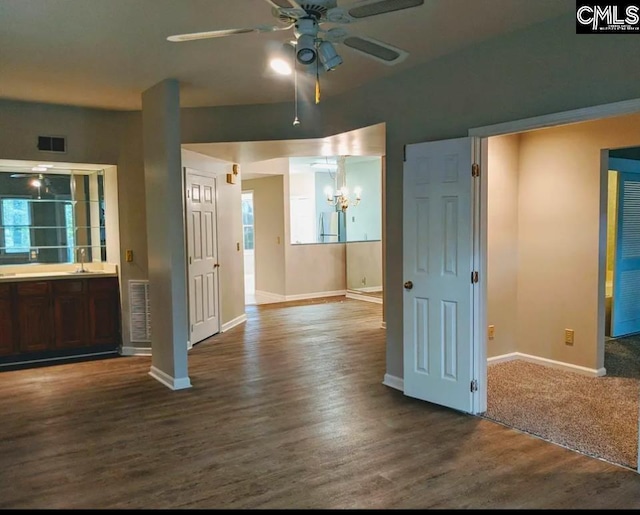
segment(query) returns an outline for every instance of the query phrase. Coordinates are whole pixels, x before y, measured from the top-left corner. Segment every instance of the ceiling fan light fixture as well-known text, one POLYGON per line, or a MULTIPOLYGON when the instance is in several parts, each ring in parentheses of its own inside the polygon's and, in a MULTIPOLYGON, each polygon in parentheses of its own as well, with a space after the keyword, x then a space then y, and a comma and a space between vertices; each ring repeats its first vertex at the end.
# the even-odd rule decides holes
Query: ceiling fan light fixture
POLYGON ((341 64, 342 64, 343 60, 339 54, 336 51, 332 43, 328 41, 323 41, 318 48, 318 53, 320 60, 324 67, 326 71, 331 71, 341 64))
POLYGON ((304 65, 312 64, 316 60, 317 56, 317 52, 315 46, 315 38, 312 36, 307 34, 303 34, 298 37, 296 48, 296 58, 298 62, 304 65))

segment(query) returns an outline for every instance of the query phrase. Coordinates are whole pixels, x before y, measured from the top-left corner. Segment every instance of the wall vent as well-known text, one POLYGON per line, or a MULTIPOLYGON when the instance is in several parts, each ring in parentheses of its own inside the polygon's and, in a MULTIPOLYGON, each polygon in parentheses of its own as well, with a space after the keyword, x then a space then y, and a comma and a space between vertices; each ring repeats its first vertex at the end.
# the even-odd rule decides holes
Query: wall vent
POLYGON ((57 136, 38 136, 38 140, 37 147, 39 151, 47 152, 64 153, 66 152, 66 138, 57 136))
POLYGON ((129 287, 130 328, 131 333, 130 338, 131 342, 151 342, 151 328, 150 317, 149 294, 149 284, 148 280, 129 280, 129 287))

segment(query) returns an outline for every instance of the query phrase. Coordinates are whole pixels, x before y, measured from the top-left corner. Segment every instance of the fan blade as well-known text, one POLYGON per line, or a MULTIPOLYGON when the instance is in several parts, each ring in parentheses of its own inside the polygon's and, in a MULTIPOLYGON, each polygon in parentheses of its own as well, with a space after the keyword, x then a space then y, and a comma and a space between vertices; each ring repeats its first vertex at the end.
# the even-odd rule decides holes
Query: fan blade
POLYGON ((346 7, 347 14, 352 18, 357 19, 365 18, 373 16, 420 6, 424 4, 424 0, 364 0, 363 2, 359 2, 350 7, 346 7))
POLYGON ((408 52, 375 39, 363 36, 346 36, 339 42, 344 45, 366 56, 388 65, 395 65, 401 62, 407 58, 408 52))
POLYGON ((290 29, 293 25, 292 24, 285 26, 262 25, 251 28, 244 28, 226 29, 177 35, 168 36, 166 40, 173 42, 180 42, 223 37, 232 35, 256 32, 271 32, 290 29))
POLYGON ((271 5, 276 8, 291 9, 302 9, 300 5, 297 1, 293 0, 264 0, 271 5))
POLYGON ((296 19, 307 15, 306 11, 302 7, 298 1, 294 0, 264 0, 268 3, 281 14, 289 16, 296 19))

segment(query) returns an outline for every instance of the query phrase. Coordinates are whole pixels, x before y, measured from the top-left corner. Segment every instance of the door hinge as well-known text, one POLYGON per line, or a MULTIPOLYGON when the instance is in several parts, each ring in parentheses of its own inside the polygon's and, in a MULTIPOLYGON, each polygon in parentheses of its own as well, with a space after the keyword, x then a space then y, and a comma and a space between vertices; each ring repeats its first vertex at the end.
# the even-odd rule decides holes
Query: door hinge
POLYGON ((190 255, 189 259, 189 263, 191 266, 192 262, 192 258, 190 255))
POLYGON ((475 163, 473 163, 472 166, 472 177, 479 177, 480 175, 480 168, 479 164, 475 163))
POLYGON ((478 391, 478 384, 476 379, 473 379, 471 382, 470 386, 470 390, 472 393, 478 391))
POLYGON ((479 281, 479 274, 477 271, 473 271, 471 274, 471 282, 474 283, 478 283, 479 281))
POLYGON ((194 328, 193 324, 191 324, 191 332, 193 332, 194 328))
POLYGON ((187 189, 187 198, 190 198, 190 191, 191 190, 187 189))

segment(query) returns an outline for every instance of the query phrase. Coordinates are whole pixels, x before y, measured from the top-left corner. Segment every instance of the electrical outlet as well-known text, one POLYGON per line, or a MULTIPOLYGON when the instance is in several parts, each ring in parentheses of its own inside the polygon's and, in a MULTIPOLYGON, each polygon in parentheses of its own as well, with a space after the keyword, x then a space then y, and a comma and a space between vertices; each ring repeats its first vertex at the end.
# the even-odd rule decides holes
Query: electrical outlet
POLYGON ((572 329, 565 329, 565 344, 569 345, 573 345, 574 343, 574 330, 572 329))
POLYGON ((493 325, 489 325, 488 328, 488 338, 489 340, 493 340, 495 336, 495 326, 493 325))
POLYGON ((133 251, 131 250, 126 250, 125 253, 125 258, 126 262, 133 262, 133 251))

